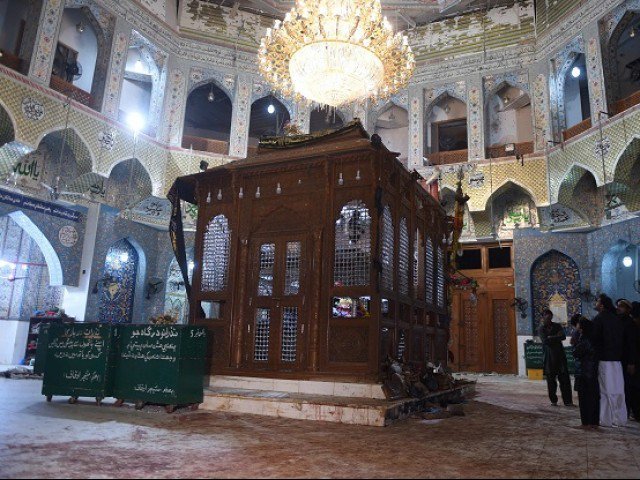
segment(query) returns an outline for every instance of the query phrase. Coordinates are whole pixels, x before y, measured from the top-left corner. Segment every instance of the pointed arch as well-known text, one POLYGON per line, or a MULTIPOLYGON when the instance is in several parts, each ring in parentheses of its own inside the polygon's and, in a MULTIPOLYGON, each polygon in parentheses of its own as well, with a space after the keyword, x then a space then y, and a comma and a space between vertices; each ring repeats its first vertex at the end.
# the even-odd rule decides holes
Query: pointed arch
POLYGON ((424 116, 425 122, 429 119, 434 107, 438 105, 442 100, 448 97, 457 100, 466 105, 467 103, 465 99, 459 97, 456 93, 452 88, 448 88, 440 93, 435 99, 425 106, 424 116))
MULTIPOLYGON (((89 146, 90 144, 79 129, 70 122, 67 129, 65 150, 73 152, 75 160, 81 168, 82 173, 87 173, 95 170, 96 166, 96 161, 94 153, 89 146)), ((41 132, 38 138, 37 147, 38 149, 46 139, 59 136, 63 139, 65 138, 65 125, 58 125, 41 132)), ((71 111, 71 116, 74 114, 71 111)))
POLYGON ((16 135, 17 125, 13 117, 10 112, 2 101, 0 98, 0 149, 6 145, 16 140, 16 135))
POLYGON ((519 181, 514 179, 506 179, 495 188, 492 194, 488 197, 485 205, 485 209, 490 209, 491 201, 496 199, 496 198, 509 190, 509 189, 514 188, 522 190, 525 194, 529 196, 536 206, 539 204, 538 199, 530 188, 519 181))

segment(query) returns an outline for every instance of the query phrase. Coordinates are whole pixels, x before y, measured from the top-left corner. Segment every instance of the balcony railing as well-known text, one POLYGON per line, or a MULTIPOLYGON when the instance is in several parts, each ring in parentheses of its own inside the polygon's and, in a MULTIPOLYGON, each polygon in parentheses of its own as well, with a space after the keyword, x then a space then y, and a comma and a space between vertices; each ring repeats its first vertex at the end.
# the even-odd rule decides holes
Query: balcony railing
POLYGON ((229 150, 229 143, 224 141, 216 140, 202 137, 187 135, 183 135, 182 143, 182 147, 186 149, 193 148, 193 150, 218 154, 227 155, 229 150))
POLYGON ((611 116, 613 116, 623 112, 631 108, 636 105, 640 104, 640 90, 627 97, 618 101, 613 104, 610 109, 611 116))
POLYGON ((450 164, 468 162, 468 151, 466 148, 465 150, 445 151, 426 154, 427 158, 432 165, 443 165, 450 164))
POLYGON ((54 90, 66 95, 71 96, 72 99, 85 105, 91 108, 94 108, 94 100, 91 94, 81 89, 70 83, 55 75, 51 75, 50 87, 54 90))
POLYGON ((20 72, 22 65, 22 59, 4 50, 0 50, 0 64, 4 65, 13 70, 20 72))
POLYGON ((587 119, 568 129, 562 132, 563 140, 566 141, 588 130, 592 127, 592 123, 590 118, 587 119))
POLYGON ((510 157, 518 155, 530 154, 534 153, 534 142, 522 142, 513 144, 514 146, 514 150, 507 152, 506 148, 508 144, 502 145, 498 145, 487 147, 486 152, 486 158, 495 158, 510 157))

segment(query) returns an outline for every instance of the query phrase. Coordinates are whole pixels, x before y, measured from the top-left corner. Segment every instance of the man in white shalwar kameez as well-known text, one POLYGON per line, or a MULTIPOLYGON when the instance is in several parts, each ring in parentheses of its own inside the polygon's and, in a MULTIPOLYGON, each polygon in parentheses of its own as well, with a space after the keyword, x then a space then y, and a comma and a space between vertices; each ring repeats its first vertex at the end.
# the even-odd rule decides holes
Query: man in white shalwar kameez
POLYGON ((624 349, 624 321, 616 314, 612 299, 602 293, 598 298, 595 307, 599 314, 593 319, 594 329, 594 342, 599 360, 600 412, 600 425, 609 427, 626 425, 627 419, 627 411, 624 390, 624 378, 622 364, 624 349))

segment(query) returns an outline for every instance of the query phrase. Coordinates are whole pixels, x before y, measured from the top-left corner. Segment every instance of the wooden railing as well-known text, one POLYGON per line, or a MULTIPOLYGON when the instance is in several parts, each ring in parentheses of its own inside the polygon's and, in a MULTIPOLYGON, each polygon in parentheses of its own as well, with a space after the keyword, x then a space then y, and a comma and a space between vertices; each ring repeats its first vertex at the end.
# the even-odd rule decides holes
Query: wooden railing
POLYGON ((94 100, 91 94, 81 89, 70 83, 55 75, 51 75, 50 87, 54 90, 66 95, 64 96, 70 95, 72 99, 85 105, 91 108, 94 108, 94 100))
POLYGON ((255 147, 248 147, 247 152, 247 157, 249 157, 257 155, 258 151, 258 147, 257 146, 255 147))
POLYGON ((512 144, 516 147, 513 151, 508 152, 504 149, 506 149, 506 145, 499 145, 488 147, 486 149, 486 158, 495 158, 510 157, 518 155, 530 154, 534 153, 534 142, 521 142, 521 143, 512 144))
POLYGON ((217 140, 201 137, 188 135, 184 134, 182 141, 182 147, 186 149, 193 148, 193 150, 213 153, 227 155, 229 150, 229 143, 224 141, 217 140))
POLYGON ((640 104, 640 91, 638 91, 627 97, 616 102, 611 106, 610 111, 611 116, 613 116, 623 112, 631 108, 636 105, 640 104))
POLYGON ((590 118, 587 119, 568 129, 562 132, 563 140, 566 141, 571 138, 576 136, 588 130, 592 127, 592 123, 590 118))
POLYGON ((464 150, 446 151, 426 154, 426 156, 429 161, 431 165, 443 165, 450 164, 468 162, 468 150, 464 150))
POLYGON ((0 64, 4 65, 13 70, 20 72, 22 65, 22 61, 19 57, 12 54, 3 50, 0 50, 0 64))

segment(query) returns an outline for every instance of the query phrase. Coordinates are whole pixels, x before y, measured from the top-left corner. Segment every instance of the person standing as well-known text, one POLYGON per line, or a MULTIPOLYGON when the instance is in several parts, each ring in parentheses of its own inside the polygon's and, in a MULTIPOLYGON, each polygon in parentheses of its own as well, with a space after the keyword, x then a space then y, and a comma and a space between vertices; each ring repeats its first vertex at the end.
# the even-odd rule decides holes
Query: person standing
POLYGON ((623 320, 617 315, 611 298, 604 294, 599 294, 594 308, 599 312, 593 320, 594 327, 593 342, 599 360, 598 377, 600 392, 600 426, 624 426, 627 421, 627 410, 625 402, 622 362, 624 350, 624 327, 623 320))
POLYGON ((576 365, 575 388, 578 393, 581 421, 583 426, 593 428, 599 426, 599 409, 600 395, 598 381, 598 363, 597 354, 592 342, 593 330, 593 322, 583 317, 577 323, 577 328, 580 332, 579 338, 574 348, 573 354, 576 360, 576 365))
POLYGON ((548 389, 548 394, 552 405, 556 406, 558 401, 557 390, 557 381, 559 381, 563 402, 565 406, 573 406, 571 385, 566 356, 562 342, 566 339, 566 335, 562 326, 552 321, 553 317, 553 313, 547 308, 543 313, 543 322, 538 332, 543 344, 543 357, 544 373, 546 377, 548 389))
POLYGON ((636 342, 635 357, 635 366, 633 374, 630 377, 630 383, 631 409, 634 419, 638 422, 640 422, 640 302, 632 302, 631 316, 633 320, 633 324, 635 329, 636 342))
POLYGON ((625 390, 625 399, 628 416, 632 415, 631 382, 636 370, 636 361, 637 339, 638 334, 635 322, 631 316, 632 306, 631 302, 625 299, 618 299, 616 302, 616 311, 622 320, 624 327, 624 348, 622 362, 625 390))

